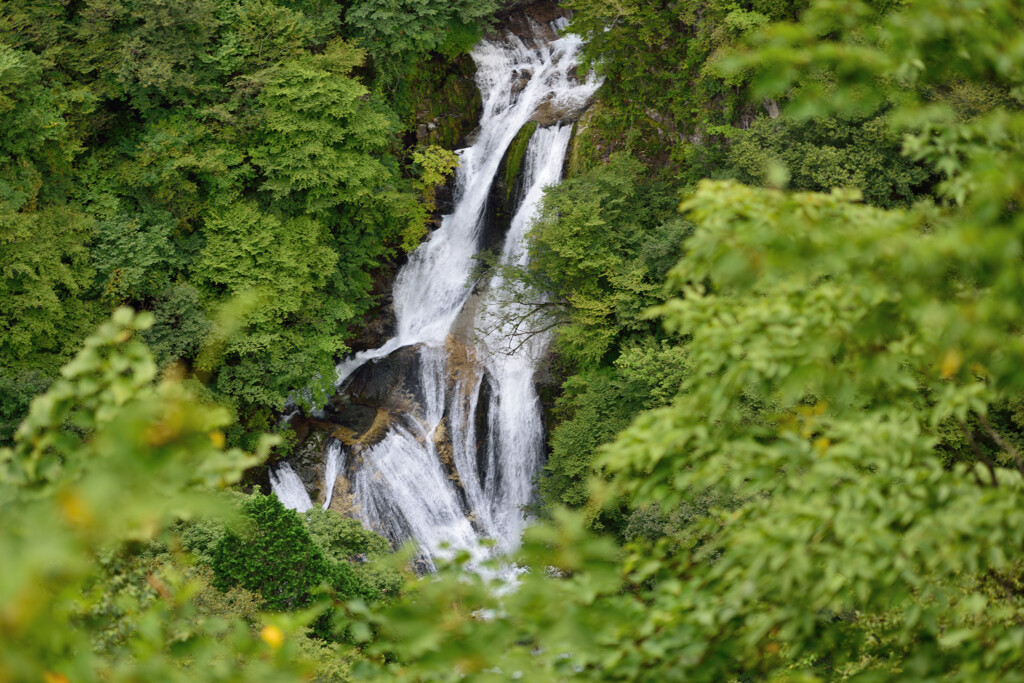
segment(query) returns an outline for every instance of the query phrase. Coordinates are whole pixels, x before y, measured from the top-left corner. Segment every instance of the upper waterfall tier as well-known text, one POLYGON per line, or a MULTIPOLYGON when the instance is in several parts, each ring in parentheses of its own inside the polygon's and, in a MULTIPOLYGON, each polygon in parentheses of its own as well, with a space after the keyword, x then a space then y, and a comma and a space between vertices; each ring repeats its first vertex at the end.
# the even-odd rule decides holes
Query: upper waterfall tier
POLYGON ((406 344, 443 339, 468 296, 467 282, 481 235, 484 203, 505 150, 542 103, 551 102, 558 108, 571 111, 584 105, 593 94, 594 86, 591 82, 580 83, 574 78, 575 56, 580 46, 579 37, 570 34, 551 43, 539 42, 531 47, 515 36, 509 35, 504 42, 484 41, 471 53, 478 69, 476 79, 482 95, 483 111, 476 143, 461 152, 454 213, 445 217, 441 227, 424 246, 416 251, 397 277, 394 290, 399 338, 406 344))
POLYGON ((591 77, 581 82, 575 75, 581 39, 572 33, 547 42, 540 31, 532 38, 524 39, 507 32, 502 38, 483 41, 470 53, 477 66, 476 81, 482 96, 482 114, 474 145, 458 151, 461 166, 456 170, 454 212, 443 217, 442 224, 411 256, 396 278, 393 294, 397 323, 397 335, 378 349, 362 352, 338 365, 338 384, 364 362, 384 356, 400 347, 425 342, 443 342, 470 294, 469 280, 480 245, 487 195, 505 152, 521 128, 543 109, 547 118, 572 118, 588 104, 600 82, 591 77))

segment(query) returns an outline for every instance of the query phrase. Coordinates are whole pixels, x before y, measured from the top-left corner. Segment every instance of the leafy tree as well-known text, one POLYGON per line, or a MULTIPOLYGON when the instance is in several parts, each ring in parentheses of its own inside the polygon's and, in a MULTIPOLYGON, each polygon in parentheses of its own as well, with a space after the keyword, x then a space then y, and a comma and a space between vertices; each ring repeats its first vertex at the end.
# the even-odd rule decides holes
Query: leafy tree
MULTIPOLYGON (((625 347, 611 366, 592 369, 570 377, 562 386, 562 394, 555 403, 554 412, 557 422, 549 437, 550 451, 538 489, 548 505, 585 506, 590 500, 590 482, 595 475, 600 476, 594 467, 599 447, 612 441, 640 412, 667 404, 676 394, 690 370, 686 347, 647 339, 642 342, 625 347)), ((590 514, 596 515, 599 511, 591 509, 590 514)))
POLYGON ((453 2, 440 2, 436 0, 355 0, 349 7, 345 15, 345 22, 352 36, 359 39, 373 58, 375 67, 386 81, 402 76, 415 60, 435 50, 441 51, 453 56, 468 50, 480 37, 480 25, 486 25, 498 6, 494 0, 457 0, 453 2))
POLYGON ((327 245, 323 227, 313 218, 303 217, 286 220, 261 212, 254 202, 234 204, 210 217, 205 227, 207 242, 195 267, 195 279, 222 296, 252 295, 240 322, 239 334, 226 343, 225 356, 205 368, 219 368, 218 385, 226 394, 242 397, 253 403, 282 407, 291 390, 308 386, 317 372, 325 373, 345 346, 337 332, 353 313, 343 301, 317 309, 317 299, 332 281, 331 272, 339 256, 327 245))
POLYGON ((237 585, 260 594, 269 608, 280 611, 302 608, 312 604, 314 593, 321 585, 330 581, 334 568, 321 551, 313 542, 297 513, 284 507, 276 496, 253 495, 243 503, 241 509, 251 526, 247 533, 241 535, 229 530, 221 539, 212 552, 215 585, 223 591, 237 585))
POLYGON ((311 603, 323 586, 331 587, 335 598, 360 597, 374 601, 396 596, 405 577, 387 564, 392 550, 384 538, 364 528, 359 521, 316 508, 301 515, 286 509, 274 495, 264 496, 258 491, 252 495, 230 494, 231 503, 242 514, 243 524, 234 528, 227 526, 221 517, 190 520, 179 525, 180 542, 201 564, 214 570, 213 584, 224 590, 247 589, 268 597, 266 604, 276 610, 294 610, 311 603))
POLYGON ((391 550, 387 540, 375 533, 364 528, 360 521, 344 517, 332 511, 315 508, 305 513, 305 519, 311 538, 324 554, 338 562, 347 561, 351 556, 361 555, 371 558, 379 558, 389 554, 391 550))
POLYGON ((183 515, 212 514, 223 509, 207 491, 237 481, 242 471, 266 455, 267 443, 258 458, 224 448, 221 430, 229 416, 226 410, 202 404, 172 377, 156 382, 156 365, 137 335, 152 319, 121 308, 95 333, 50 389, 34 401, 30 413, 17 432, 13 448, 0 449, 0 550, 7 559, 0 577, 0 653, 5 675, 16 680, 239 680, 298 680, 311 668, 299 660, 294 636, 304 625, 302 620, 283 620, 263 628, 261 638, 243 619, 211 617, 211 609, 193 601, 198 583, 173 573, 148 574, 147 583, 159 597, 141 605, 113 648, 94 642, 110 635, 69 626, 69 620, 103 613, 107 592, 86 590, 103 576, 96 558, 129 541, 144 542, 158 537, 171 522, 183 515))
POLYGON ((643 165, 624 153, 610 157, 608 164, 597 167, 581 177, 570 179, 546 194, 540 216, 528 237, 531 261, 525 282, 553 295, 569 312, 569 324, 558 331, 559 349, 582 366, 598 364, 623 336, 650 327, 639 314, 655 301, 661 285, 651 279, 648 266, 638 257, 651 241, 661 241, 666 234, 680 235, 675 223, 666 224, 675 201, 665 194, 663 186, 639 183, 643 165))
MULTIPOLYGON (((401 249, 413 249, 426 230, 435 185, 453 169, 453 159, 429 147, 410 160, 401 149, 401 125, 384 96, 371 96, 356 74, 365 53, 340 39, 352 32, 340 22, 345 5, 327 0, 259 0, 30 2, 11 0, 0 11, 0 161, 0 241, 9 247, 0 258, 6 307, 0 305, 0 324, 10 332, 0 343, 3 440, 24 414, 29 396, 43 387, 105 312, 120 304, 158 312, 158 323, 148 334, 163 364, 179 359, 185 372, 195 372, 235 405, 244 423, 230 432, 260 431, 270 412, 292 397, 309 404, 324 401, 333 367, 355 322, 372 305, 373 274, 401 249), (250 302, 247 315, 234 322, 239 334, 229 346, 215 311, 238 295, 250 302), (197 356, 206 336, 216 341, 202 359, 197 356)), ((440 8, 444 14, 472 15, 470 5, 440 8)))
POLYGON ((60 363, 68 359, 100 315, 101 308, 87 297, 93 283, 94 272, 89 261, 88 245, 94 233, 94 224, 87 217, 65 209, 55 208, 32 213, 5 213, 0 209, 0 326, 4 331, 0 344, 0 412, 3 416, 0 441, 8 442, 27 409, 30 399, 45 388, 55 377, 60 363))
POLYGON ((340 9, 336 6, 332 9, 328 3, 315 3, 321 7, 305 9, 301 3, 291 3, 300 7, 267 0, 246 0, 238 3, 218 3, 218 18, 226 28, 214 54, 217 66, 224 75, 235 76, 254 73, 285 60, 301 56, 310 46, 324 43, 327 32, 335 28, 340 15, 340 9))
POLYGON ((213 327, 203 308, 199 291, 193 286, 186 284, 176 284, 162 292, 153 310, 156 321, 152 327, 144 333, 145 339, 159 362, 163 365, 173 361, 191 359, 198 356, 206 336, 213 327))
POLYGON ((91 109, 95 100, 88 91, 80 87, 65 88, 52 86, 44 74, 45 61, 31 52, 15 49, 0 40, 0 112, 4 123, 0 136, 0 215, 13 211, 35 208, 39 201, 60 193, 68 179, 72 160, 81 150, 81 133, 75 125, 77 117, 91 109), (44 177, 51 182, 43 184, 44 177))
POLYGON ((27 214, 8 214, 0 217, 4 247, 0 255, 3 295, 0 305, 0 319, 6 332, 0 346, 5 358, 21 359, 48 351, 63 354, 67 344, 77 345, 83 336, 81 329, 89 327, 96 318, 83 294, 91 286, 94 272, 90 266, 87 246, 92 237, 94 227, 88 217, 57 209, 27 214))
POLYGON ((775 120, 765 117, 759 118, 748 130, 733 134, 727 160, 738 169, 737 179, 750 184, 765 185, 782 179, 790 189, 824 191, 837 187, 858 189, 868 203, 886 207, 909 204, 919 196, 926 193, 935 182, 935 175, 924 165, 901 155, 901 137, 883 115, 870 118, 803 120, 781 117, 775 120), (771 178, 772 173, 785 173, 782 178, 771 178))
POLYGON ((100 279, 105 281, 104 296, 115 303, 146 302, 171 286, 171 278, 183 271, 183 258, 176 248, 174 238, 177 222, 169 212, 157 211, 150 215, 131 219, 120 215, 97 226, 97 238, 90 251, 100 279))
POLYGON ((661 164, 673 162, 687 179, 694 181, 708 172, 717 172, 725 146, 716 128, 725 126, 726 131, 758 112, 761 103, 751 102, 744 92, 748 81, 743 74, 726 76, 710 68, 718 53, 769 21, 763 10, 775 13, 806 4, 801 0, 772 3, 780 8, 748 10, 733 0, 691 0, 684 2, 633 0, 570 0, 565 6, 574 11, 571 27, 587 39, 583 51, 588 64, 606 79, 600 91, 600 105, 587 134, 604 151, 630 149, 644 159, 661 164))
POLYGON ((361 583, 366 587, 366 596, 376 600, 386 600, 397 596, 406 581, 403 573, 383 562, 391 555, 391 548, 385 538, 364 528, 361 522, 340 515, 330 510, 322 510, 315 507, 303 514, 311 538, 325 555, 338 564, 350 565, 361 583))
POLYGON ((249 150, 253 162, 265 178, 260 189, 270 192, 275 200, 294 198, 303 211, 316 214, 343 204, 365 203, 393 179, 396 169, 388 166, 383 158, 390 149, 397 125, 384 109, 364 99, 367 89, 348 74, 363 61, 363 53, 340 41, 334 41, 320 54, 294 58, 269 71, 266 82, 256 99, 259 125, 249 150))
POLYGON ((82 51, 76 56, 73 68, 80 73, 93 75, 98 92, 109 98, 126 98, 134 108, 143 113, 168 105, 178 105, 215 96, 218 90, 213 70, 203 63, 202 55, 213 47, 219 24, 214 0, 169 0, 155 4, 144 0, 87 0, 77 10, 76 35, 82 51))

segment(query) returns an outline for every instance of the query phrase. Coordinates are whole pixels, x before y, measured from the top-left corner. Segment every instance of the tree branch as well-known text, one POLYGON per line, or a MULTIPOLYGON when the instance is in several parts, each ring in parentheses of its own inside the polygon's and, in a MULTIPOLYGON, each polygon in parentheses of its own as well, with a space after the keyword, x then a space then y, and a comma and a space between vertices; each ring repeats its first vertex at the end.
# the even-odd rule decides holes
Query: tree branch
POLYGON ((976 417, 990 438, 1013 459, 1017 470, 1024 477, 1024 460, 1017 448, 1003 438, 990 424, 986 416, 976 412, 976 417))

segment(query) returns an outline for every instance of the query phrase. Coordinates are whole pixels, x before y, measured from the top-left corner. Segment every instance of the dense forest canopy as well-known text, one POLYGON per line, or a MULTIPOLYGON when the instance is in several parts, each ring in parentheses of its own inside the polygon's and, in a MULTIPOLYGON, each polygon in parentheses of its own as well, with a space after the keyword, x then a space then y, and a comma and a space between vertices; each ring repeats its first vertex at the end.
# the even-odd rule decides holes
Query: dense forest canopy
POLYGON ((235 406, 248 430, 267 429, 266 409, 281 409, 288 399, 322 404, 334 362, 347 350, 344 341, 370 305, 371 274, 400 251, 413 248, 425 232, 429 212, 420 199, 445 153, 441 148, 406 149, 400 135, 415 114, 416 101, 445 75, 429 59, 434 50, 457 56, 476 40, 494 5, 488 0, 453 3, 409 2, 201 2, 82 2, 5 2, 0 25, 0 111, 4 112, 0 206, 4 238, 0 379, 4 419, 0 439, 9 440, 31 397, 47 386, 89 332, 119 304, 152 311, 157 319, 147 338, 161 365, 180 361, 202 376, 219 399, 235 406), (411 70, 420 74, 422 89, 399 100, 387 98, 375 82, 408 81, 411 70), (232 300, 231 333, 215 351, 199 357, 204 343, 228 324, 218 312, 232 300), (403 16, 407 45, 388 39, 392 16, 403 16), (412 151, 433 163, 415 163, 412 151))
POLYGON ((522 570, 515 590, 496 590, 485 573, 464 571, 465 556, 423 579, 408 570, 411 555, 332 510, 295 514, 272 496, 238 486, 246 472, 287 451, 293 436, 276 421, 288 401, 318 408, 332 388, 333 369, 372 309, 375 277, 425 236, 460 133, 414 134, 424 116, 472 102, 453 79, 471 46, 514 8, 486 0, 163 0, 10 0, 0 8, 0 497, 0 680, 648 680, 652 681, 1023 680, 1024 616, 1024 267, 1024 8, 1015 0, 567 0, 572 29, 586 38, 585 65, 605 81, 575 129, 563 183, 548 190, 527 238, 531 262, 503 273, 530 315, 522 332, 557 327, 548 373, 549 455, 517 564, 522 570))

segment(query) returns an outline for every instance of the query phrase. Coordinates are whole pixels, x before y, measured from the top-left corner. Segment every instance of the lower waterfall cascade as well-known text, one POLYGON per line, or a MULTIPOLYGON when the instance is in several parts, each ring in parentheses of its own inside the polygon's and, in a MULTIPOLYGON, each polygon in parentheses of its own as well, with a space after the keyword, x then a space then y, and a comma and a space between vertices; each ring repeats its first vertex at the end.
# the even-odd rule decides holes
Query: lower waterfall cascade
MULTIPOLYGON (((461 162, 455 177, 454 208, 428 240, 415 250, 396 276, 393 292, 396 334, 379 348, 357 353, 337 366, 337 386, 341 391, 399 353, 410 363, 387 409, 377 409, 382 431, 372 442, 344 445, 337 437, 327 440, 324 467, 324 509, 344 496, 347 512, 397 545, 411 539, 417 544, 423 569, 434 569, 434 559, 461 549, 481 558, 481 540, 489 539, 498 555, 514 549, 528 520, 523 509, 531 500, 544 453, 543 419, 533 375, 549 341, 544 333, 514 343, 509 303, 501 306, 476 292, 493 292, 506 285, 498 274, 483 282, 471 282, 485 227, 488 195, 507 150, 521 129, 536 117, 539 106, 563 114, 555 124, 538 126, 528 141, 518 180, 515 209, 499 255, 504 264, 523 265, 529 260, 523 238, 538 209, 545 188, 560 181, 574 120, 589 103, 600 82, 593 75, 581 80, 575 76, 582 39, 574 34, 557 35, 567 24, 563 18, 546 27, 533 25, 532 35, 521 37, 510 33, 484 40, 472 52, 483 110, 473 144, 457 152, 461 162)), ((314 505, 298 476, 285 461, 271 471, 271 488, 285 506, 303 512, 314 505)))

